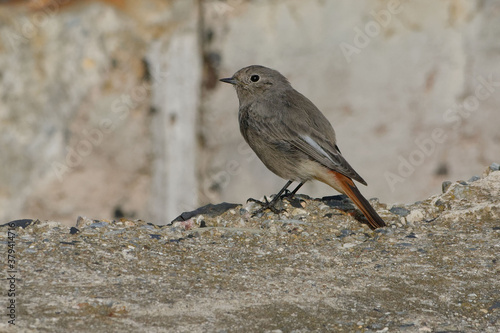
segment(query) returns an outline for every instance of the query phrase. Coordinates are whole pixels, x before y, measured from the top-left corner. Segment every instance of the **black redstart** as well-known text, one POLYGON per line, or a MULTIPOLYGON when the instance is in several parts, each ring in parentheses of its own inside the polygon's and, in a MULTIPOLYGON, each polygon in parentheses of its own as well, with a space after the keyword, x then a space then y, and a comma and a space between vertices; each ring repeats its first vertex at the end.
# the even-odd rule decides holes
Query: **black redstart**
POLYGON ((293 195, 304 182, 314 179, 324 182, 340 192, 345 194, 358 206, 374 229, 385 226, 384 222, 367 200, 361 194, 352 180, 367 184, 342 156, 336 142, 334 129, 326 118, 312 102, 293 88, 285 77, 276 71, 262 66, 254 65, 239 70, 230 78, 226 78, 219 80, 234 85, 239 101, 239 118, 240 130, 244 138, 267 168, 282 178, 289 180, 285 186, 270 203, 274 203, 293 181, 301 183, 291 194, 293 195))

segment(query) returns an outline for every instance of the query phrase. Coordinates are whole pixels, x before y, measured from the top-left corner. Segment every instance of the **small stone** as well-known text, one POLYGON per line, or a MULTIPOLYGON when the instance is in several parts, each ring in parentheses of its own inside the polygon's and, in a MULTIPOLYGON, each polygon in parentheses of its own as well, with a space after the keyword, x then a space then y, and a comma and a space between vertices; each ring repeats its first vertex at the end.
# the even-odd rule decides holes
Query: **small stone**
POLYGON ((410 214, 406 216, 406 220, 410 222, 415 222, 422 221, 424 218, 424 214, 421 210, 417 209, 412 211, 411 212, 410 214))
POLYGON ((500 164, 494 162, 494 164, 493 162, 490 166, 490 169, 493 171, 499 171, 500 169, 500 164))
POLYGON ((475 175, 473 176, 466 182, 471 183, 481 179, 479 176, 475 175))
POLYGON ((320 204, 318 208, 320 209, 318 210, 324 210, 329 209, 329 206, 325 204, 320 204))
POLYGON ((402 227, 403 226, 407 224, 407 221, 405 217, 400 217, 399 220, 399 225, 400 223, 402 227))
POLYGON ((452 183, 451 181, 444 181, 442 184, 442 193, 444 193, 448 190, 452 183))
POLYGON ((80 230, 74 227, 71 227, 70 230, 70 234, 72 235, 76 234, 80 232, 80 230))
POLYGON ((390 210, 390 212, 396 215, 403 216, 403 217, 407 216, 410 212, 411 211, 403 207, 393 206, 390 210))
POLYGON ((90 227, 93 228, 100 228, 108 226, 108 223, 103 221, 99 221, 101 222, 97 222, 90 224, 89 228, 90 227))
POLYGON ((470 187, 459 183, 464 186, 456 186, 454 189, 454 194, 457 199, 467 199, 470 195, 470 187))
POLYGON ((76 224, 77 229, 78 228, 82 228, 82 227, 90 225, 94 223, 94 221, 84 216, 78 216, 76 224))
POLYGON ((292 216, 303 215, 307 215, 307 211, 303 209, 299 208, 294 208, 291 213, 292 216))

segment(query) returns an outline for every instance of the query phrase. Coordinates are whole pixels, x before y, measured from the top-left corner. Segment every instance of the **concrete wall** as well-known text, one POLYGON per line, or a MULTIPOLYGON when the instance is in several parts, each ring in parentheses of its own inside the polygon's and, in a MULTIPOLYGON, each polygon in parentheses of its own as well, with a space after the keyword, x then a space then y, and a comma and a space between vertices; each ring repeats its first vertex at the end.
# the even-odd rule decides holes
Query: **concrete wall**
MULTIPOLYGON (((265 169, 240 136, 237 121, 237 101, 234 89, 217 81, 250 64, 262 64, 279 70, 323 111, 336 130, 339 146, 346 158, 370 185, 361 192, 389 203, 414 201, 440 191, 440 181, 480 174, 485 166, 500 159, 500 66, 500 4, 495 1, 379 1, 373 0, 355 1, 206 1, 72 1, 52 0, 34 9, 30 1, 8 1, 0 7, 0 150, 2 165, 0 172, 0 220, 35 216, 73 223, 77 215, 103 218, 123 215, 162 223, 203 203, 225 201, 238 202, 276 192, 285 182, 265 169)), ((313 182, 300 191, 315 196, 335 193, 325 185, 313 182)))

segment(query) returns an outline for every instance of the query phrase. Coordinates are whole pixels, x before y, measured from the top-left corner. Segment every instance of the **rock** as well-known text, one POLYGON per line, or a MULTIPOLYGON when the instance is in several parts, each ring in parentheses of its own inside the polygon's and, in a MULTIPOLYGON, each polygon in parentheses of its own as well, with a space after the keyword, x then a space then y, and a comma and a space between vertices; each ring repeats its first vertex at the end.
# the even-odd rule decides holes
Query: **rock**
POLYGON ((211 216, 216 216, 221 214, 235 207, 239 206, 239 204, 235 204, 224 202, 224 203, 213 205, 214 204, 209 204, 192 211, 183 213, 173 220, 170 224, 179 221, 186 221, 198 215, 205 214, 211 216))
POLYGON ((409 213, 399 210, 385 217, 388 227, 372 231, 350 215, 344 214, 323 217, 322 200, 305 199, 305 208, 288 207, 291 213, 307 214, 306 220, 281 218, 273 213, 266 213, 266 217, 245 217, 230 209, 219 213, 198 215, 186 221, 177 221, 170 227, 162 227, 139 220, 91 220, 80 216, 81 231, 68 236, 68 229, 53 221, 41 221, 16 230, 15 254, 30 264, 30 270, 23 270, 22 297, 37 306, 30 308, 30 315, 20 320, 18 330, 31 327, 47 331, 88 331, 89 325, 97 332, 112 331, 121 326, 124 332, 133 332, 140 325, 144 331, 152 331, 169 322, 168 331, 269 331, 278 327, 283 331, 343 331, 351 329, 369 331, 466 331, 496 332, 499 324, 493 320, 500 306, 496 297, 496 253, 491 251, 498 243, 498 220, 500 216, 500 173, 493 173, 466 186, 456 183, 453 187, 469 187, 468 200, 459 199, 450 191, 404 207, 409 213), (95 304, 97 298, 105 303, 94 308, 80 304, 95 304), (442 210, 435 206, 438 201, 448 208, 442 210), (456 304, 452 313, 444 304, 456 304), (189 313, 189 321, 178 313, 189 313), (336 301, 324 305, 327 299, 336 301), (54 275, 54 267, 60 272, 54 275))
POLYGON ((491 169, 489 170, 495 171, 499 171, 500 169, 500 164, 494 162, 494 163, 491 164, 489 168, 491 169))
POLYGON ((423 220, 425 216, 422 210, 416 209, 414 210, 413 210, 406 216, 406 220, 413 223, 418 222, 423 220))
POLYGON ((463 182, 464 183, 459 183, 458 185, 454 187, 453 192, 456 198, 461 199, 467 199, 471 193, 471 190, 467 183, 463 182))
POLYGON ((408 215, 410 212, 410 210, 406 209, 407 208, 397 206, 393 206, 389 211, 394 214, 404 217, 408 215))
POLYGON ((466 182, 470 183, 474 182, 480 179, 482 179, 478 176, 475 175, 473 176, 466 182))
POLYGON ((100 228, 105 227, 109 224, 108 222, 100 221, 99 222, 95 222, 89 225, 90 228, 100 228))
POLYGON ((11 221, 6 223, 2 225, 0 225, 0 227, 4 227, 8 226, 11 227, 18 228, 16 227, 25 228, 35 222, 35 220, 29 219, 19 219, 17 220, 11 221))
POLYGON ((78 216, 76 223, 76 228, 78 228, 80 229, 86 226, 88 226, 95 222, 93 220, 88 218, 84 216, 78 216))
POLYGON ((452 181, 444 181, 442 184, 442 193, 444 193, 448 190, 452 183, 450 182, 452 181))

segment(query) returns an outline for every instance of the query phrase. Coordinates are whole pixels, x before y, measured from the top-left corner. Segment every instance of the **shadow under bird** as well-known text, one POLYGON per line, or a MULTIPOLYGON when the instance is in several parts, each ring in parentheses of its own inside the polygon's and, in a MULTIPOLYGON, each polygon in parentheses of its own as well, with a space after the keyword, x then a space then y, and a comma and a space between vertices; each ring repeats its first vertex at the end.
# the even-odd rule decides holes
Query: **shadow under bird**
POLYGON ((273 199, 266 208, 271 208, 285 190, 295 181, 300 184, 289 194, 293 196, 305 182, 314 179, 324 182, 338 191, 347 195, 363 213, 373 229, 386 226, 384 222, 367 200, 363 196, 355 185, 353 179, 367 186, 363 178, 345 160, 336 144, 335 132, 329 121, 311 101, 293 88, 285 77, 276 70, 256 65, 252 65, 239 70, 230 78, 224 78, 219 81, 231 84, 235 87, 239 101, 239 122, 241 134, 249 145, 268 169, 288 182, 273 199))

